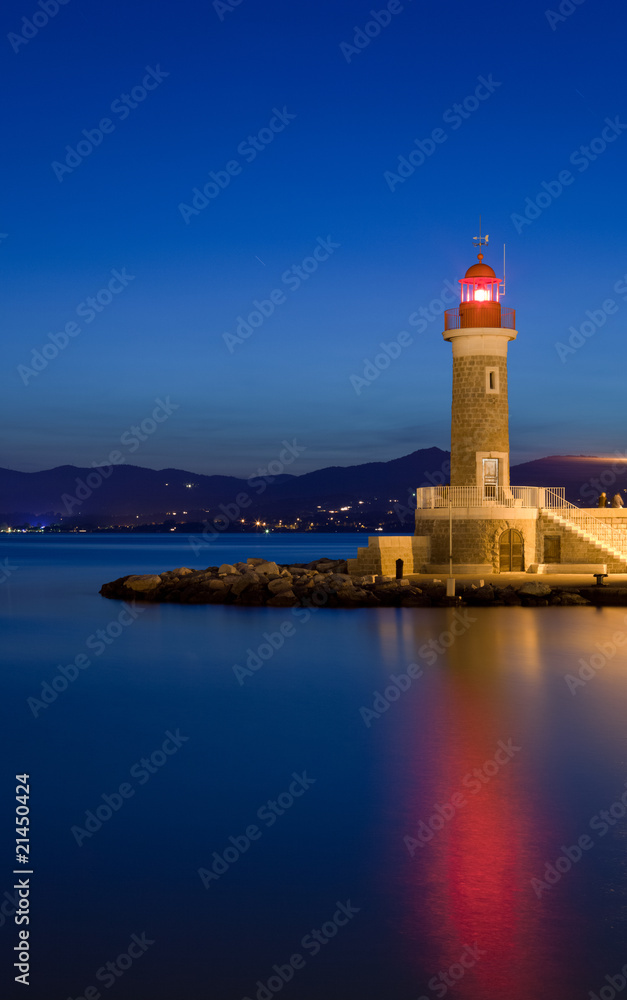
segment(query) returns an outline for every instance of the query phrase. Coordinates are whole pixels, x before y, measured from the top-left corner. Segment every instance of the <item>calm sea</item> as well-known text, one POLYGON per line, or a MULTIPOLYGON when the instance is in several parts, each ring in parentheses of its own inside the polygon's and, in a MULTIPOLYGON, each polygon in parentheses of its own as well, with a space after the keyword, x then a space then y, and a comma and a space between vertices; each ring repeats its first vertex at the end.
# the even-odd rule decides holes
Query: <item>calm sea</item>
POLYGON ((3 536, 0 558, 8 558, 10 575, 0 585, 4 639, 3 698, 2 862, 0 892, 1 993, 39 1000, 126 1000, 340 1000, 420 1000, 446 996, 468 1000, 586 1000, 591 992, 606 1000, 625 987, 627 874, 627 684, 625 612, 621 609, 551 608, 324 610, 295 615, 288 609, 147 605, 133 615, 97 594, 101 583, 129 572, 156 572, 184 564, 197 567, 261 555, 284 562, 354 555, 359 535, 224 537, 195 555, 186 537, 3 536), (30 905, 31 986, 13 984, 15 954, 13 828, 14 774, 29 773, 31 854, 30 905))

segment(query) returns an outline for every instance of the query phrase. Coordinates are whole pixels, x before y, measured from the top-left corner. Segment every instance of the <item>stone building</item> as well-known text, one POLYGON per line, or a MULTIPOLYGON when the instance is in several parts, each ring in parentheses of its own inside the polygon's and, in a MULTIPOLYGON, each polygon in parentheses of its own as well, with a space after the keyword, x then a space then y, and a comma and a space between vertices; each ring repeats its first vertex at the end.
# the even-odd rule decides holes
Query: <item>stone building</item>
POLYGON ((368 549, 359 549, 357 559, 349 561, 349 572, 356 574, 400 575, 425 572, 441 574, 529 572, 596 572, 627 573, 627 513, 621 509, 601 508, 582 509, 566 502, 563 488, 510 486, 507 360, 509 343, 516 340, 515 310, 501 306, 502 281, 478 253, 478 263, 471 266, 461 280, 460 306, 446 310, 443 338, 451 344, 453 359, 450 486, 418 488, 414 536, 376 536, 369 539, 368 549))

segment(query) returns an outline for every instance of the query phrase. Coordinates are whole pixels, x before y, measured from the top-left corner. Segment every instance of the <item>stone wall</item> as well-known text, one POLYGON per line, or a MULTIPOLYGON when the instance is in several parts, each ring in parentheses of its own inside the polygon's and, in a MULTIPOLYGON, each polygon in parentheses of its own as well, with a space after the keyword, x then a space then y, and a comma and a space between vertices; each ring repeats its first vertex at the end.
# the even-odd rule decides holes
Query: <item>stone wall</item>
POLYGON ((357 551, 357 558, 347 560, 348 572, 355 576, 375 575, 396 576, 396 559, 403 559, 403 574, 420 573, 431 558, 431 538, 424 536, 411 536, 369 536, 368 541, 368 548, 360 547, 357 551))
MULTIPOLYGON (((475 564, 490 563, 496 572, 500 571, 499 558, 499 546, 501 534, 505 531, 512 528, 519 530, 523 537, 523 556, 525 569, 530 563, 537 562, 536 527, 536 520, 528 518, 522 519, 509 517, 501 519, 455 518, 453 522, 453 564, 475 564)), ((440 519, 429 521, 421 519, 420 530, 430 533, 432 542, 431 553, 431 563, 436 564, 446 564, 449 558, 449 526, 448 519, 440 519)))
POLYGON ((604 549, 599 548, 569 528, 557 524, 542 514, 538 520, 537 543, 537 558, 533 560, 541 564, 544 560, 544 535, 559 535, 561 540, 561 548, 560 559, 561 563, 581 564, 600 563, 607 563, 608 573, 627 573, 627 568, 624 563, 612 558, 604 549))
POLYGON ((495 355, 470 355, 453 358, 453 385, 451 439, 451 486, 475 485, 477 479, 476 452, 509 452, 507 358, 495 355), (486 390, 486 368, 499 369, 499 393, 489 393, 486 390))

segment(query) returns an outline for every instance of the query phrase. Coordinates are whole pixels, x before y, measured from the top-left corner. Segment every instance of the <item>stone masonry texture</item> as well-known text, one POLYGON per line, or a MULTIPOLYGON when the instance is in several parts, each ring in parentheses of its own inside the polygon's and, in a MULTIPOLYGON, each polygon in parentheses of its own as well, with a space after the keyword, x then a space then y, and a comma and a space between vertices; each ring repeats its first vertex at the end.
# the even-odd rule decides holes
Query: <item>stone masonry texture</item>
POLYGON ((507 358, 485 354, 453 358, 452 424, 451 429, 451 486, 467 486, 476 484, 476 452, 481 451, 509 452, 508 413, 507 358), (496 368, 499 372, 499 393, 486 393, 486 368, 496 368))

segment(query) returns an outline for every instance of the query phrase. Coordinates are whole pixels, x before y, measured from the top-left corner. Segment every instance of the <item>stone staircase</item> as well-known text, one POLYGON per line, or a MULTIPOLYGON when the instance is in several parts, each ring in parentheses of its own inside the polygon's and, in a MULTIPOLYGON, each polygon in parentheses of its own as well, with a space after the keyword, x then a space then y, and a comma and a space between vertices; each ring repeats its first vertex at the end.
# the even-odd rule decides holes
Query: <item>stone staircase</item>
POLYGON ((563 506, 542 509, 542 515, 548 520, 562 528, 572 532, 585 544, 589 554, 597 558, 603 556, 602 562, 607 563, 609 572, 620 573, 627 573, 627 531, 607 524, 574 505, 564 502, 563 506))

